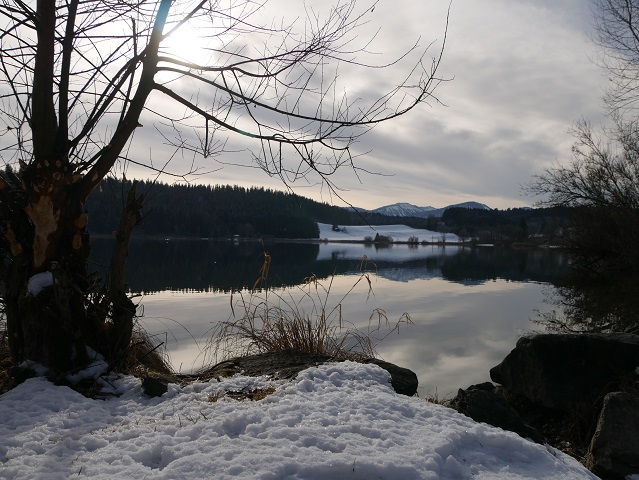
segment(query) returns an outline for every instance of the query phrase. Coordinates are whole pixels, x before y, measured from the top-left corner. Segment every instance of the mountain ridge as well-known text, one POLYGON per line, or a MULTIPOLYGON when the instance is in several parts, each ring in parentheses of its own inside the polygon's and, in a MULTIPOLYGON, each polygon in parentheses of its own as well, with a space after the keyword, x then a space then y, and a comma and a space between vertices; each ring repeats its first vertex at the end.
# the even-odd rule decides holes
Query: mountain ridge
POLYGON ((478 202, 470 201, 439 208, 436 208, 431 206, 421 207, 405 202, 401 202, 384 206, 371 210, 366 210, 370 212, 389 216, 402 217, 415 217, 419 218, 438 217, 442 216, 445 211, 450 208, 476 208, 488 210, 492 209, 484 204, 478 202))

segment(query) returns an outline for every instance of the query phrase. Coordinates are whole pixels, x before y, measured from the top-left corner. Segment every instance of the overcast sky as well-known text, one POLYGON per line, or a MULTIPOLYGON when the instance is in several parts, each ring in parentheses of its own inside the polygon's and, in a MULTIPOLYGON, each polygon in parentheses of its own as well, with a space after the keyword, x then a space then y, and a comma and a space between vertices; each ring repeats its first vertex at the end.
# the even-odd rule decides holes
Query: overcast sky
MULTIPOLYGON (((356 206, 374 208, 398 202, 438 207, 470 200, 482 202, 495 209, 531 205, 535 200, 525 196, 520 187, 544 168, 569 159, 572 140, 567 131, 577 119, 587 118, 600 123, 603 108, 601 98, 605 83, 603 72, 592 62, 598 53, 590 38, 592 20, 589 3, 583 0, 452 0, 447 41, 439 75, 452 80, 439 85, 435 93, 442 104, 423 105, 398 120, 379 126, 362 138, 355 152, 371 152, 357 158, 360 167, 386 175, 361 175, 359 179, 345 168, 332 179, 344 190, 343 197, 356 206)), ((382 28, 374 46, 376 51, 391 58, 420 38, 422 48, 435 41, 428 54, 436 55, 444 33, 448 2, 444 0, 380 0, 370 18, 369 29, 382 28)), ((282 184, 257 169, 224 166, 196 159, 197 165, 207 170, 221 169, 196 179, 197 183, 253 185, 282 189, 282 184)), ((372 92, 395 72, 391 70, 368 70, 350 79, 356 92, 367 88, 372 92)), ((289 16, 304 15, 300 0, 271 0, 264 12, 277 16, 284 12, 289 16)), ((324 189, 299 184, 296 193, 319 200, 332 201, 324 189)), ((130 166, 129 176, 141 177, 150 175, 130 166)), ((174 159, 173 170, 180 171, 180 162, 174 159)), ((161 158, 157 148, 152 154, 156 161, 161 158)))

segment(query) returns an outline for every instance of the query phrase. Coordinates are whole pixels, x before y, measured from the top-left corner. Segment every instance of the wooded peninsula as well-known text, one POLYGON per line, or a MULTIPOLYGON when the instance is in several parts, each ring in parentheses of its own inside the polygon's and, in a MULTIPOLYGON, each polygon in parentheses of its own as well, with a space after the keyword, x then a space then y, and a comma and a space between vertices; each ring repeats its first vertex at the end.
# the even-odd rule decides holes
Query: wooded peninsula
MULTIPOLYGON (((142 222, 136 228, 135 235, 207 238, 226 238, 238 235, 243 238, 319 239, 318 222, 337 226, 350 225, 381 225, 402 224, 415 228, 454 233, 465 239, 473 238, 481 242, 504 243, 534 238, 554 239, 569 219, 570 209, 554 208, 519 208, 500 210, 448 208, 441 217, 416 218, 388 216, 353 208, 345 208, 315 201, 296 194, 257 187, 248 188, 226 185, 211 186, 186 184, 169 185, 161 183, 140 181, 137 191, 145 194, 142 222)), ((86 207, 89 214, 89 230, 94 234, 111 234, 117 227, 129 184, 112 178, 104 180, 89 198, 86 207)))

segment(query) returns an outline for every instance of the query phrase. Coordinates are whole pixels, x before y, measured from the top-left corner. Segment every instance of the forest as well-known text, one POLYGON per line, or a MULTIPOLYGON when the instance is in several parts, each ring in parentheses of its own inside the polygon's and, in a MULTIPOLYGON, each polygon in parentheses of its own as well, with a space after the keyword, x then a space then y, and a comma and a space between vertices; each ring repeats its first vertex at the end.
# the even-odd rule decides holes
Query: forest
POLYGON ((556 244, 561 243, 563 234, 574 212, 572 208, 564 207, 532 208, 511 208, 503 210, 495 209, 490 210, 482 209, 471 209, 454 207, 446 210, 440 220, 440 229, 444 228, 451 232, 456 234, 463 240, 472 238, 479 242, 496 244, 529 241, 536 239, 543 242, 550 241, 556 244))
MULTIPOLYGON (((269 238, 312 239, 320 237, 317 222, 335 225, 366 225, 404 224, 416 228, 455 233, 463 238, 502 243, 525 240, 531 236, 554 240, 569 217, 569 209, 554 208, 490 210, 459 208, 449 208, 442 217, 419 218, 386 216, 355 209, 344 208, 316 201, 291 193, 256 187, 247 188, 227 185, 212 186, 185 184, 168 185, 161 183, 140 181, 138 191, 145 194, 142 222, 135 229, 136 235, 207 238, 225 238, 237 235, 244 238, 269 238)), ((109 177, 90 196, 86 205, 89 216, 88 229, 95 234, 111 234, 117 227, 129 184, 109 177)))
MULTIPOLYGON (((137 191, 145 193, 142 220, 134 232, 139 235, 221 238, 237 235, 244 237, 308 238, 318 238, 319 232, 315 218, 328 219, 336 218, 339 209, 308 200, 294 194, 261 188, 246 188, 235 186, 211 186, 182 184, 170 185, 140 181, 137 191)), ((99 188, 94 191, 87 201, 86 208, 89 214, 89 230, 96 234, 109 234, 116 229, 128 187, 120 181, 106 178, 99 188)))

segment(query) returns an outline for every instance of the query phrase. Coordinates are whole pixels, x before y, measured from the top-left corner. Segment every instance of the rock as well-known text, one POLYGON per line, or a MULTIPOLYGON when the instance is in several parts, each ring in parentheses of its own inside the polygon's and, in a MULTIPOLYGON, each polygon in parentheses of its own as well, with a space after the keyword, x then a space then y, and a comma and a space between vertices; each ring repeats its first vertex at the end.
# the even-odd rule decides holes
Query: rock
POLYGON ((525 423, 517 411, 509 405, 505 398, 500 394, 492 383, 486 383, 470 386, 465 390, 459 389, 456 397, 450 401, 448 406, 469 417, 477 422, 481 422, 510 431, 514 432, 525 438, 530 439, 535 442, 544 444, 544 437, 536 430, 525 423))
POLYGON ((522 338, 518 341, 515 349, 498 365, 490 370, 491 380, 500 384, 510 392, 525 397, 534 404, 550 408, 569 411, 577 404, 594 401, 613 389, 615 383, 632 374, 639 364, 639 335, 612 332, 611 334, 543 334, 522 338))
POLYGON ((387 371, 391 374, 391 383, 394 389, 397 393, 409 396, 412 396, 416 394, 418 386, 418 379, 416 374, 412 371, 406 368, 400 367, 388 362, 376 359, 369 359, 362 362, 363 363, 372 363, 379 366, 387 371))
MULTIPOLYGON (((330 356, 315 354, 310 354, 295 350, 278 351, 241 357, 222 362, 200 374, 205 377, 228 376, 240 373, 250 376, 268 375, 274 378, 287 379, 295 378, 300 371, 334 360, 330 356)), ((416 374, 408 369, 397 366, 391 363, 375 359, 368 359, 362 363, 373 363, 388 371, 391 376, 391 384, 397 393, 411 396, 416 393, 418 383, 416 374)))
POLYGON ((148 376, 143 378, 142 386, 144 393, 150 397, 158 397, 162 395, 168 391, 168 382, 165 380, 158 377, 148 376))
POLYGON ((258 376, 267 375, 273 378, 284 379, 290 379, 295 378, 300 371, 331 361, 331 357, 324 355, 310 354, 295 350, 283 350, 274 352, 238 357, 220 363, 205 372, 207 376, 211 374, 215 376, 231 376, 235 374, 241 374, 249 376, 258 376))
POLYGON ((596 430, 591 442, 587 457, 588 461, 588 468, 605 478, 617 478, 622 479, 631 474, 639 474, 639 395, 622 392, 615 392, 607 395, 604 399, 596 430))

